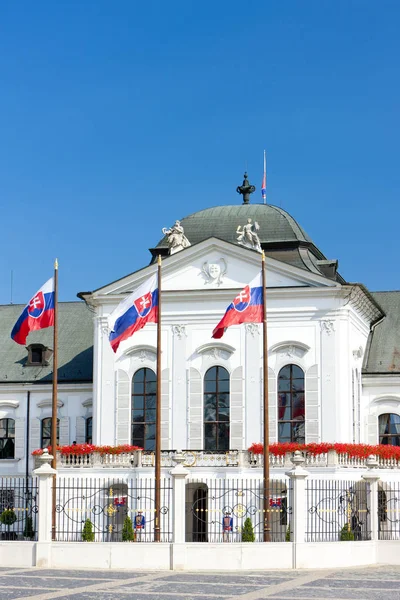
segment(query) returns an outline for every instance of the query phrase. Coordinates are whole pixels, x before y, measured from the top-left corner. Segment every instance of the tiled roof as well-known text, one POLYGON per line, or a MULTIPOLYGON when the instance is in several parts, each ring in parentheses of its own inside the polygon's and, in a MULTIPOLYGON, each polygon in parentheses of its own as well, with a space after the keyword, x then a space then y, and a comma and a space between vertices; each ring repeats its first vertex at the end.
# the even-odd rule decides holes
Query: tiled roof
MULTIPOLYGON (((232 243, 237 243, 237 227, 245 225, 249 217, 260 225, 258 233, 261 243, 276 242, 301 241, 312 243, 312 241, 291 215, 282 209, 271 205, 257 204, 241 205, 231 205, 219 206, 199 211, 182 219, 181 224, 184 228, 185 234, 192 245, 200 242, 211 237, 215 237, 232 243)), ((165 236, 156 247, 168 247, 167 240, 165 236)))
POLYGON ((369 342, 365 359, 364 368, 364 373, 400 373, 400 291, 387 291, 383 292, 373 292, 372 295, 382 308, 386 314, 383 320, 377 324, 370 336, 369 342))
MULTIPOLYGON (((93 316, 88 307, 82 302, 59 303, 58 352, 58 381, 63 382, 91 382, 93 367, 93 316)), ((13 327, 24 307, 23 305, 2 305, 0 309, 0 382, 6 383, 17 382, 52 382, 52 358, 50 358, 49 366, 25 366, 28 354, 25 347, 16 343, 11 339, 10 334, 13 327)), ((53 327, 41 330, 30 333, 26 344, 39 343, 53 349, 53 327)))

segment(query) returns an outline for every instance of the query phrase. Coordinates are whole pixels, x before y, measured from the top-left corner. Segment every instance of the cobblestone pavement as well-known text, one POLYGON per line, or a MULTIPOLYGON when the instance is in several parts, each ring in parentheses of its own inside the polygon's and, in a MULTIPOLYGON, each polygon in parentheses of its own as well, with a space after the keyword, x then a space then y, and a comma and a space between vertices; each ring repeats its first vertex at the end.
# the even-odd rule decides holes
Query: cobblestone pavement
POLYGON ((377 600, 385 595, 388 600, 400 600, 400 567, 374 566, 365 568, 306 571, 224 572, 153 572, 97 570, 65 570, 0 568, 0 600, 50 600, 54 599, 69 600, 226 600, 256 600, 266 598, 285 600, 317 600, 329 598, 335 600, 377 600))

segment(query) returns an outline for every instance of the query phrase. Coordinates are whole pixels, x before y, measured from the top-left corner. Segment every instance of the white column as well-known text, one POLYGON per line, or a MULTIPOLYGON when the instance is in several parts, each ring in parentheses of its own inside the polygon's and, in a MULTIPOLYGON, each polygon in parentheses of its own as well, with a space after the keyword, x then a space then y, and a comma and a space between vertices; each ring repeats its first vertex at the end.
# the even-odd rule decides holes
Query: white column
POLYGON ((366 463, 368 471, 360 477, 369 484, 370 500, 369 506, 370 510, 371 528, 371 540, 378 540, 378 530, 379 526, 378 519, 378 485, 377 483, 380 477, 374 470, 378 467, 378 462, 375 456, 372 455, 367 458, 366 463))
POLYGON ((53 456, 49 455, 48 450, 44 449, 43 454, 37 459, 42 463, 40 467, 33 471, 33 475, 38 477, 39 481, 38 486, 38 495, 39 499, 38 510, 38 541, 36 545, 36 566, 41 567, 47 567, 51 566, 52 512, 52 488, 53 478, 57 471, 50 466, 53 456))
POLYGON ((306 520, 306 479, 310 473, 303 468, 305 459, 300 451, 296 451, 291 460, 293 464, 293 468, 285 473, 292 481, 292 516, 290 537, 290 541, 294 542, 293 549, 293 568, 297 568, 297 546, 305 542, 306 520))

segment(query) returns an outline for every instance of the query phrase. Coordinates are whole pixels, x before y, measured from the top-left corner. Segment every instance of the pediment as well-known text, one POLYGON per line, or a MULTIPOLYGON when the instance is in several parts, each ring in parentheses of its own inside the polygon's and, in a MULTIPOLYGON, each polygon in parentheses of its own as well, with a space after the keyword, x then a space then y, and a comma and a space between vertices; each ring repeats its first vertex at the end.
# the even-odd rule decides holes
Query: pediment
MULTIPOLYGON (((199 291, 236 289, 245 286, 256 276, 261 267, 261 255, 257 252, 215 238, 211 238, 163 259, 162 270, 162 290, 166 292, 199 291)), ((304 287, 340 287, 337 283, 324 277, 270 258, 266 258, 266 274, 267 288, 304 287)), ((157 270, 157 265, 153 264, 99 289, 92 293, 91 299, 101 298, 107 303, 107 298, 115 300, 117 296, 124 295, 131 292, 138 287, 157 270)))

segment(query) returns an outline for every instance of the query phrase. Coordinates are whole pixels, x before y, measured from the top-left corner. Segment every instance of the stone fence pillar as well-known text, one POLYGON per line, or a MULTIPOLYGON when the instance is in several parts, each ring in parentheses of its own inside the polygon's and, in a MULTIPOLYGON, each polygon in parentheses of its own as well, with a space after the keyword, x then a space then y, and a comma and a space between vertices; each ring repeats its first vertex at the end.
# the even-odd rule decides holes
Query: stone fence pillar
POLYGON ((39 500, 38 507, 38 541, 36 545, 36 566, 45 567, 50 566, 52 531, 52 488, 54 476, 57 472, 49 465, 54 457, 49 454, 46 448, 40 457, 37 458, 38 462, 41 462, 41 466, 33 471, 33 475, 38 477, 38 496, 39 500))
POLYGON ((185 509, 186 485, 185 480, 190 471, 181 465, 185 461, 185 457, 181 451, 177 451, 172 459, 178 464, 170 471, 173 481, 173 543, 185 543, 185 529, 186 525, 185 520, 185 509))
POLYGON ((381 478, 375 470, 379 465, 378 461, 375 456, 372 455, 367 458, 366 463, 368 471, 360 477, 369 484, 370 500, 369 506, 370 510, 371 530, 371 540, 378 540, 378 531, 379 527, 378 514, 378 480, 381 478))
POLYGON ((291 461, 293 464, 293 468, 285 473, 292 480, 292 515, 290 537, 290 541, 294 542, 293 547, 293 568, 297 567, 297 558, 296 556, 298 543, 300 546, 305 542, 306 522, 306 479, 310 473, 303 467, 305 459, 300 451, 295 451, 291 461))

